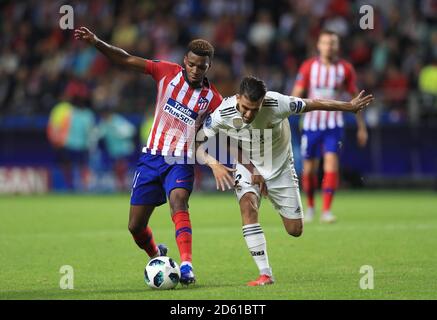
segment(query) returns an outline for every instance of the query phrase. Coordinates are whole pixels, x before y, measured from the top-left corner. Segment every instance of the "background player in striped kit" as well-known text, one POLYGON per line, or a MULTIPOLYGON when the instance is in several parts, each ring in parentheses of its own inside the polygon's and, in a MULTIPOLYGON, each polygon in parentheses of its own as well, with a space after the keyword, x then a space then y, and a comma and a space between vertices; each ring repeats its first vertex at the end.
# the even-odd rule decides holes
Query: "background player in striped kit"
POLYGON ((145 59, 131 55, 119 48, 107 44, 85 27, 75 30, 75 38, 83 40, 93 45, 113 62, 133 70, 151 75, 157 83, 158 90, 154 121, 147 143, 139 160, 133 183, 129 220, 129 229, 137 245, 146 251, 150 257, 167 254, 167 248, 163 245, 156 246, 148 221, 155 207, 164 204, 168 197, 173 221, 175 225, 176 240, 180 254, 181 264, 181 284, 188 284, 196 282, 192 265, 192 231, 188 208, 188 202, 194 181, 194 162, 189 160, 193 154, 195 134, 207 115, 216 109, 222 101, 222 97, 215 88, 206 78, 206 74, 210 68, 214 52, 213 46, 205 40, 199 39, 190 42, 184 57, 184 67, 170 62, 145 59))
MULTIPOLYGON (((303 131, 301 144, 303 160, 302 187, 307 196, 307 207, 305 220, 309 222, 313 220, 315 203, 314 194, 318 186, 318 176, 319 160, 323 155, 323 176, 322 187, 323 201, 321 222, 335 222, 336 218, 332 213, 331 208, 334 195, 339 183, 339 162, 338 153, 341 146, 343 131, 343 117, 341 111, 315 111, 305 115, 303 125, 303 131)), ((301 66, 292 92, 292 96, 316 99, 329 99, 344 100, 344 93, 354 96, 358 93, 354 68, 350 63, 338 57, 339 51, 339 37, 335 32, 324 30, 320 33, 317 45, 319 56, 308 59, 301 66)), ((366 126, 362 114, 358 112, 356 116, 358 130, 357 135, 358 146, 362 147, 366 145, 368 136, 366 126)))

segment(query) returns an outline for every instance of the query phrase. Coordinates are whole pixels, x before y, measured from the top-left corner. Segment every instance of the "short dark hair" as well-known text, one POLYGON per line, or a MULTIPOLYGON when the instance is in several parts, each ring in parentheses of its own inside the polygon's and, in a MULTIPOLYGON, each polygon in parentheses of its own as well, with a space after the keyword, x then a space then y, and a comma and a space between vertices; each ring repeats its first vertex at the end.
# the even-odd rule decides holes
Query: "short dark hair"
POLYGON ((199 56, 207 56, 212 60, 214 56, 214 48, 211 43, 206 40, 202 39, 195 39, 190 42, 187 47, 187 53, 191 51, 193 53, 199 56))
POLYGON ((254 102, 259 100, 264 97, 267 91, 265 83, 261 80, 253 76, 247 76, 242 79, 242 80, 240 84, 239 94, 242 96, 246 96, 250 101, 254 102))
POLYGON ((320 36, 325 35, 334 35, 338 37, 339 38, 340 38, 339 34, 337 32, 327 29, 322 29, 319 34, 319 39, 320 37, 320 36))

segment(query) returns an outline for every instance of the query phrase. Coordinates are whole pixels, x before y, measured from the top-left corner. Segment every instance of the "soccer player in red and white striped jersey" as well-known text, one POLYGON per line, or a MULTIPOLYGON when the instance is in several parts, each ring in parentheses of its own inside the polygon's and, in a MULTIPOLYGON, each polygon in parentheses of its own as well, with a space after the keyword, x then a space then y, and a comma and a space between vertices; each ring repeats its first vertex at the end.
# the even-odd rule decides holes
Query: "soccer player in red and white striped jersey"
MULTIPOLYGON (((143 150, 152 154, 171 155, 179 156, 186 155, 190 158, 193 154, 193 146, 195 134, 203 122, 204 118, 216 108, 221 103, 222 97, 214 87, 209 83, 207 79, 194 78, 194 81, 198 81, 197 85, 190 84, 185 70, 180 66, 173 63, 161 61, 148 61, 146 64, 145 72, 153 77, 158 85, 158 90, 154 121, 152 127, 146 146, 143 150)), ((186 56, 186 63, 190 64, 189 58, 186 56)))
MULTIPOLYGON (((307 196, 308 205, 305 217, 305 221, 312 221, 314 214, 314 193, 318 184, 317 173, 319 165, 319 159, 323 156, 324 164, 323 168, 324 172, 322 186, 323 202, 321 222, 334 222, 336 219, 331 210, 332 200, 339 183, 339 165, 338 154, 341 143, 344 123, 342 113, 338 111, 314 111, 305 114, 303 125, 303 132, 301 144, 304 161, 302 181, 303 189, 307 196)), ((308 59, 301 66, 292 92, 292 96, 320 99, 329 99, 340 100, 345 98, 345 93, 354 96, 358 93, 356 85, 356 75, 353 66, 348 62, 339 58, 339 36, 334 32, 325 30, 320 33, 317 45, 319 56, 308 59)), ((362 147, 366 145, 368 136, 366 126, 361 113, 357 113, 357 136, 358 144, 362 147)))
POLYGON ((222 97, 206 77, 214 54, 214 47, 205 40, 199 39, 189 42, 182 66, 170 62, 145 59, 131 55, 119 48, 107 44, 85 27, 75 30, 75 38, 83 40, 93 45, 113 62, 129 68, 152 76, 157 83, 158 90, 154 122, 147 143, 139 160, 133 183, 129 221, 129 229, 135 241, 151 257, 167 254, 167 248, 162 245, 156 245, 148 222, 155 207, 163 204, 169 199, 172 218, 175 225, 176 240, 180 254, 181 264, 181 284, 188 284, 195 282, 192 264, 192 231, 188 208, 188 199, 193 188, 194 178, 194 163, 188 160, 194 155, 195 141, 195 134, 205 118, 221 104, 222 97))

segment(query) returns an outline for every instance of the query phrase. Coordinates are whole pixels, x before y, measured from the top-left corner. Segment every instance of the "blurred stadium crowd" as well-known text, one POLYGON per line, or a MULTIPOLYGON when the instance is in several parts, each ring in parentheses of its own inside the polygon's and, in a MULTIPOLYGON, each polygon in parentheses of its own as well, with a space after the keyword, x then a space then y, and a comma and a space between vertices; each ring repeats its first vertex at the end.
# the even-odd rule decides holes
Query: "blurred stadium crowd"
POLYGON ((376 107, 369 111, 368 122, 375 125, 384 121, 397 123, 425 119, 436 119, 437 109, 437 0, 402 1, 398 0, 379 1, 315 0, 283 1, 245 0, 204 0, 82 1, 31 0, 27 1, 3 1, 0 5, 0 79, 0 115, 24 115, 47 114, 63 95, 67 87, 74 87, 74 83, 87 83, 91 107, 97 111, 101 108, 112 108, 116 111, 127 113, 143 113, 154 106, 155 84, 151 79, 112 66, 108 60, 93 48, 73 39, 71 30, 61 30, 59 26, 59 9, 64 3, 74 7, 75 26, 87 26, 101 38, 137 56, 181 62, 186 45, 192 38, 204 38, 210 40, 216 48, 216 57, 209 76, 224 96, 232 95, 240 77, 246 74, 256 75, 265 80, 271 90, 290 93, 300 63, 315 53, 315 43, 319 31, 324 27, 338 32, 342 38, 342 56, 351 61, 357 70, 359 87, 375 93, 377 100, 376 107), (362 30, 359 26, 359 7, 365 4, 373 5, 374 13, 374 30, 362 30))
MULTIPOLYGON (((86 26, 100 38, 137 56, 181 63, 187 43, 194 38, 206 38, 216 47, 215 59, 208 75, 223 96, 234 95, 242 75, 255 75, 265 80, 269 89, 290 94, 301 62, 316 54, 316 40, 321 29, 335 30, 341 37, 341 56, 352 63, 357 71, 358 87, 374 94, 377 100, 364 112, 371 138, 367 147, 359 150, 353 138, 345 139, 342 149, 343 176, 350 186, 409 185, 413 182, 437 186, 437 149, 434 144, 437 126, 437 0, 350 0, 121 0, 108 1, 102 0, 34 0, 22 1, 2 0, 0 6, 0 177, 0 192, 22 192, 23 188, 30 188, 37 174, 46 190, 128 190, 130 175, 126 173, 135 166, 136 156, 150 129, 156 93, 154 79, 115 66, 93 47, 73 39, 73 30, 62 30, 60 7, 70 5, 74 10, 74 27, 86 26), (364 4, 373 7, 373 29, 360 29, 360 20, 366 12, 359 12, 364 4)), ((300 172, 299 116, 292 116, 291 121, 296 169, 300 172)), ((347 136, 353 137, 355 122, 353 115, 345 115, 347 136)), ((213 180, 201 179, 203 169, 198 171, 196 181, 211 182, 211 189, 216 188, 213 180)))

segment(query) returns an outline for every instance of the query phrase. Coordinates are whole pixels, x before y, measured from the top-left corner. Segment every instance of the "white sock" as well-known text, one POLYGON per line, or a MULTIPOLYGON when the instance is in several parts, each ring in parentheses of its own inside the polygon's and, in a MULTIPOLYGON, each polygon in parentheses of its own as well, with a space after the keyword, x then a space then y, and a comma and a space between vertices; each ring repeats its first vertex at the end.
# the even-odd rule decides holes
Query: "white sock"
POLYGON ((262 229, 259 223, 254 224, 249 224, 242 227, 244 237, 247 244, 249 250, 261 274, 272 276, 272 272, 269 265, 267 251, 266 240, 262 229))

